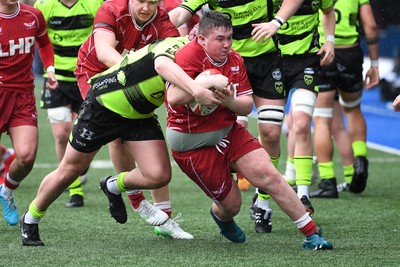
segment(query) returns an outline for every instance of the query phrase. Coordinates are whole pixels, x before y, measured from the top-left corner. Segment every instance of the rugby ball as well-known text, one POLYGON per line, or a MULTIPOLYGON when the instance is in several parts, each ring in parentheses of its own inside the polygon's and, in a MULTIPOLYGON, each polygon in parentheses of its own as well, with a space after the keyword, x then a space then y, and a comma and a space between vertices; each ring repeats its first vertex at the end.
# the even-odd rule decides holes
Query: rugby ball
MULTIPOLYGON (((218 105, 209 105, 203 106, 199 104, 195 101, 192 102, 187 105, 190 107, 191 111, 197 115, 204 116, 206 116, 210 114, 215 111, 218 107, 218 105)), ((221 74, 217 69, 209 69, 200 73, 195 79, 195 80, 206 79, 208 77, 212 75, 221 74)), ((213 91, 216 89, 212 88, 208 88, 213 91)))

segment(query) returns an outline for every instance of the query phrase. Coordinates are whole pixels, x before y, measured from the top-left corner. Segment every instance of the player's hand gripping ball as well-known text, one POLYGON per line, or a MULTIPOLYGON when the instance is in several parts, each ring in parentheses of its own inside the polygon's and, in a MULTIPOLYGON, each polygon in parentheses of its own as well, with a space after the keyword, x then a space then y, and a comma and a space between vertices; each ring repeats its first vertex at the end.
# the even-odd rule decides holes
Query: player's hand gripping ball
MULTIPOLYGON (((206 116, 210 114, 215 111, 218 107, 218 105, 201 105, 199 104, 195 101, 192 102, 188 104, 188 105, 194 114, 202 116, 206 116)), ((206 79, 210 79, 210 76, 219 74, 223 75, 218 70, 214 69, 209 69, 200 73, 194 80, 198 81, 206 79)), ((208 89, 212 91, 213 91, 217 89, 212 87, 208 89)))

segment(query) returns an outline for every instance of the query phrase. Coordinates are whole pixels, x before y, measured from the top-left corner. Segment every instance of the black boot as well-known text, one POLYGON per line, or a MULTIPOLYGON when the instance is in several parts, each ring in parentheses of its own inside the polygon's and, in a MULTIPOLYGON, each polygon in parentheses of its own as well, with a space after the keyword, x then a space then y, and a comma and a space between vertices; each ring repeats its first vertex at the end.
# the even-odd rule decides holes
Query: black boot
POLYGON ((352 180, 349 187, 349 191, 353 193, 362 193, 365 189, 367 184, 368 172, 368 167, 369 163, 366 157, 361 156, 357 156, 355 159, 354 168, 354 172, 352 180))
POLYGON ((310 197, 319 198, 338 198, 338 194, 336 178, 332 178, 334 179, 322 179, 318 186, 318 189, 315 191, 310 193, 310 197))

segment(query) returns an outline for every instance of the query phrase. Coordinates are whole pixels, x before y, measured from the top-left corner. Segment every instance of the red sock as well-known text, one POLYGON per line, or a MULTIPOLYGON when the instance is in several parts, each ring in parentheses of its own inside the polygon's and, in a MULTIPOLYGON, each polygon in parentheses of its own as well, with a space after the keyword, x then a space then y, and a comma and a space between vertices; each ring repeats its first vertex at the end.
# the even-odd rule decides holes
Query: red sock
POLYGON ((20 184, 16 185, 15 185, 11 183, 6 179, 5 178, 4 184, 6 187, 12 190, 15 190, 19 185, 20 184))
POLYGON ((166 214, 167 212, 168 217, 171 218, 172 214, 172 209, 170 208, 166 208, 168 209, 162 209, 162 212, 163 210, 166 214))
POLYGON ((128 194, 128 197, 131 203, 131 204, 135 210, 136 209, 139 208, 139 205, 142 200, 145 200, 145 198, 142 191, 139 192, 141 193, 133 194, 128 194))
POLYGON ((316 226, 314 221, 312 220, 303 227, 298 229, 306 236, 309 236, 317 232, 318 232, 318 230, 316 226))

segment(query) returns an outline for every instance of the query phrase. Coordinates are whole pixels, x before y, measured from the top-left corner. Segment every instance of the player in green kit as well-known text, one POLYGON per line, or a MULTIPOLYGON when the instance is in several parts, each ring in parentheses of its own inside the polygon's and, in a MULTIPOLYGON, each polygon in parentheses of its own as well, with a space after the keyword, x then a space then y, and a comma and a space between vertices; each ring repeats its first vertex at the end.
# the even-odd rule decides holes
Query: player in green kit
MULTIPOLYGON (((55 142, 55 148, 58 160, 60 161, 64 155, 66 146, 68 142, 68 138, 72 128, 72 121, 76 118, 79 108, 83 101, 73 72, 76 66, 78 51, 81 45, 91 33, 94 19, 96 13, 103 0, 95 0, 91 1, 79 0, 39 0, 33 6, 41 10, 47 22, 49 36, 54 48, 55 68, 56 77, 59 83, 59 88, 56 90, 49 90, 44 86, 42 90, 42 94, 40 104, 41 108, 47 109, 48 117, 50 121, 55 142)), ((69 188, 71 198, 66 207, 80 207, 84 205, 84 193, 81 185, 81 181, 85 182, 86 170, 84 170, 69 188)), ((47 74, 43 75, 46 79, 47 74)))
MULTIPOLYGON (((345 112, 350 137, 354 154, 354 166, 348 166, 349 171, 353 170, 353 175, 345 183, 351 193, 361 193, 366 189, 368 174, 368 161, 367 156, 366 133, 367 126, 361 108, 361 99, 364 86, 367 90, 377 85, 379 81, 378 61, 379 57, 378 40, 378 31, 369 0, 358 0, 354 1, 336 0, 334 4, 336 16, 335 39, 335 58, 334 63, 322 69, 322 79, 320 83, 320 89, 314 113, 314 121, 315 137, 314 142, 316 154, 318 158, 318 167, 321 181, 317 190, 310 195, 311 197, 330 198, 338 198, 337 184, 334 172, 332 135, 331 128, 333 113, 334 94, 339 93, 339 101, 345 112), (363 82, 362 68, 364 55, 360 46, 360 26, 364 29, 371 64, 369 69, 366 73, 365 81, 363 82)), ((320 28, 320 40, 323 44, 325 39, 322 31, 320 28)))
MULTIPOLYGON (((74 125, 65 154, 57 169, 46 176, 42 181, 36 197, 31 203, 28 210, 20 219, 21 232, 23 245, 30 246, 41 246, 45 244, 40 240, 38 224, 48 208, 76 178, 81 172, 87 168, 99 149, 113 140, 121 138, 138 164, 138 167, 128 172, 122 172, 114 176, 107 176, 100 181, 100 187, 108 198, 109 202, 109 212, 116 221, 126 221, 127 217, 126 207, 122 199, 121 192, 137 189, 156 189, 167 185, 171 179, 171 166, 163 133, 155 115, 154 110, 164 103, 165 81, 176 84, 195 97, 196 101, 203 105, 221 104, 215 98, 211 90, 205 89, 210 87, 223 88, 228 84, 227 78, 221 75, 215 75, 207 82, 214 81, 206 86, 201 85, 193 80, 177 65, 173 61, 175 52, 189 40, 185 37, 176 37, 158 41, 125 56, 122 62, 91 78, 91 87, 82 105, 74 125)), ((192 235, 181 230, 179 234, 181 239, 193 239, 192 235)))

